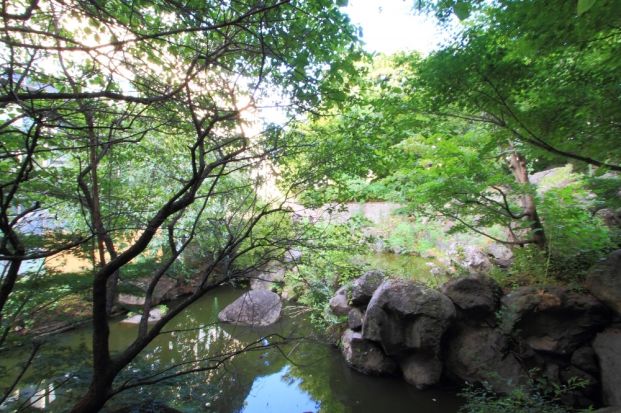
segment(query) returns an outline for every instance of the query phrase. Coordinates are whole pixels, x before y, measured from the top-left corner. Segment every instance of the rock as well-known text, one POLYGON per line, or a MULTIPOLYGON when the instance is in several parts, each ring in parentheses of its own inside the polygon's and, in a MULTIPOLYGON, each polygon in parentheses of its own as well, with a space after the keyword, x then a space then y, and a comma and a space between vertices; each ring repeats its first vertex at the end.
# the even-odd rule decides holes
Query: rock
MULTIPOLYGON (((151 281, 151 278, 139 278, 120 283, 124 288, 128 288, 133 292, 129 293, 120 293, 118 299, 118 304, 123 307, 130 307, 143 306, 145 301, 145 296, 151 281)), ((166 276, 163 276, 158 282, 152 294, 152 305, 155 306, 167 300, 177 298, 176 296, 171 297, 170 294, 174 290, 177 285, 177 281, 166 276)))
POLYGON ((587 294, 579 294, 560 287, 523 287, 515 290, 502 298, 502 327, 505 333, 517 336, 524 340, 534 350, 561 355, 569 355, 592 338, 595 333, 600 330, 610 322, 610 311, 599 301, 594 297, 587 294))
POLYGON ((336 316, 348 315, 351 308, 349 305, 347 295, 347 289, 344 285, 336 291, 335 296, 331 298, 329 302, 329 306, 333 314, 338 315, 336 316))
POLYGON ((504 245, 497 243, 493 243, 488 246, 486 250, 492 261, 496 265, 502 268, 506 268, 510 267, 513 261, 513 253, 511 249, 504 245))
POLYGON ((348 314, 348 324, 349 328, 355 331, 357 331, 361 330, 362 326, 363 318, 364 315, 360 309, 356 308, 352 308, 348 314))
POLYGON ((292 249, 287 250, 284 255, 284 261, 287 262, 298 262, 300 261, 302 256, 302 252, 299 250, 294 248, 290 248, 292 249))
POLYGON ((450 299, 441 293, 422 284, 407 280, 397 279, 386 279, 375 292, 368 306, 363 322, 363 338, 380 343, 386 354, 391 355, 399 355, 412 350, 429 350, 433 353, 439 349, 442 336, 455 314, 455 309, 450 299))
POLYGON ((409 356, 402 361, 400 365, 405 380, 419 389, 422 389, 438 383, 441 377, 442 371, 442 363, 434 354, 417 353, 409 356))
POLYGON ((527 374, 511 351, 508 338, 497 329, 486 327, 462 327, 456 335, 452 337, 448 344, 445 362, 445 368, 453 375, 462 380, 472 383, 488 382, 495 392, 510 393, 516 386, 527 382, 527 374))
POLYGON ((279 296, 271 291, 263 290, 252 290, 245 293, 240 297, 221 311, 218 316, 220 321, 239 325, 260 326, 265 326, 273 324, 279 319, 282 307, 282 304, 279 296))
POLYGON ((621 406, 621 328, 609 328, 597 335, 593 343, 593 348, 597 356, 601 370, 601 377, 603 398, 604 404, 611 406, 621 406))
POLYGON ((381 284, 385 277, 384 273, 380 271, 375 270, 367 272, 353 282, 351 290, 351 301, 353 306, 364 306, 368 304, 373 294, 381 284))
POLYGON ((118 297, 118 304, 123 307, 130 307, 143 306, 145 302, 145 298, 143 297, 138 296, 129 294, 119 294, 118 297))
POLYGON ((397 370, 396 363, 384 354, 377 344, 364 339, 360 333, 350 330, 346 330, 341 339, 341 347, 342 353, 348 365, 356 370, 365 374, 380 375, 395 374, 397 370))
POLYGON ((596 264, 589 271, 586 280, 586 286, 591 292, 595 296, 615 311, 617 315, 621 315, 621 249, 613 252, 604 260, 596 264))
MULTIPOLYGON (((150 323, 159 321, 162 317, 163 315, 162 311, 158 308, 154 308, 150 310, 149 315, 148 322, 150 323)), ((132 316, 125 319, 121 321, 121 323, 134 324, 139 324, 141 320, 142 315, 141 314, 137 314, 137 315, 132 316)))
POLYGON ((452 300, 456 308, 464 312, 467 317, 484 317, 489 316, 496 312, 500 304, 500 299, 502 295, 502 289, 494 280, 486 276, 481 276, 473 275, 450 280, 442 286, 442 292, 452 300))
POLYGON ((492 264, 487 254, 478 247, 470 245, 462 245, 458 243, 453 243, 448 246, 447 253, 454 260, 456 264, 471 273, 481 274, 486 273, 491 269, 492 264))
POLYGON ((277 286, 282 284, 284 280, 286 270, 285 268, 276 264, 268 265, 266 269, 253 276, 250 281, 250 285, 251 289, 256 290, 271 290, 277 286))
POLYGON ((591 346, 584 346, 579 348, 572 354, 571 359, 571 364, 584 371, 596 376, 599 375, 600 370, 598 365, 597 358, 596 354, 591 346))
POLYGON ((608 208, 599 209, 595 214, 596 217, 600 218, 605 225, 611 228, 617 228, 621 227, 621 209, 615 210, 608 208))

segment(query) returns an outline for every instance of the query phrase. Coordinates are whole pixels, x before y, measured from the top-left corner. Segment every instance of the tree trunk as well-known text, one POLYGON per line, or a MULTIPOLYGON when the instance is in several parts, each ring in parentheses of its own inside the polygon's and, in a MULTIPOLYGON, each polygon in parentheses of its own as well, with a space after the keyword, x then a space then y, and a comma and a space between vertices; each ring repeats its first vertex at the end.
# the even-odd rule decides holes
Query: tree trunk
POLYGON ((105 382, 101 380, 91 382, 91 385, 86 393, 73 407, 70 412, 73 413, 94 413, 100 411, 108 400, 111 390, 111 386, 112 380, 105 382))
MULTIPOLYGON (((526 218, 530 223, 530 227, 532 234, 532 238, 535 244, 541 249, 545 249, 547 242, 543 226, 537 212, 535 198, 532 194, 527 193, 520 196, 523 212, 526 218)), ((528 173, 526 164, 526 160, 523 155, 514 150, 512 150, 509 161, 510 167, 517 182, 522 185, 528 185, 529 183, 528 173)))

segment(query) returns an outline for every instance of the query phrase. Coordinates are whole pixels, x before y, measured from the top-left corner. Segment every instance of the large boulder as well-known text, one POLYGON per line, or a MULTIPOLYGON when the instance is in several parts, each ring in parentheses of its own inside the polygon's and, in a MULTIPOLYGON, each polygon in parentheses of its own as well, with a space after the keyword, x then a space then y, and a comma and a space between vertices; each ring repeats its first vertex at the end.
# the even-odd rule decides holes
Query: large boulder
POLYGON ((350 330, 346 330, 341 339, 341 351, 348 365, 354 369, 365 374, 376 375, 390 375, 397 373, 397 366, 395 362, 384 354, 377 344, 367 340, 362 337, 361 333, 350 330))
POLYGON ((442 286, 442 292, 452 300, 458 310, 464 313, 465 316, 478 318, 489 316, 496 312, 499 307, 502 294, 502 289, 494 280, 486 276, 478 275, 471 275, 450 280, 442 286))
POLYGON ((434 354, 416 353, 407 357, 401 361, 400 365, 405 381, 421 389, 437 384, 440 380, 442 372, 442 362, 434 354))
POLYGON ((342 316, 347 315, 351 309, 347 295, 348 291, 347 287, 343 286, 336 291, 334 296, 329 300, 329 306, 332 313, 338 316, 342 316))
POLYGON ((351 289, 351 303, 355 306, 364 306, 368 304, 374 293, 384 280, 385 276, 383 272, 377 270, 373 270, 367 272, 353 282, 351 289))
POLYGON ((239 325, 260 326, 266 326, 275 323, 280 317, 282 304, 279 296, 271 291, 263 290, 252 290, 245 293, 240 297, 221 311, 218 316, 220 321, 239 325))
POLYGON ((407 280, 399 279, 386 279, 375 292, 368 306, 363 322, 363 338, 380 343, 386 354, 391 355, 401 355, 412 350, 429 350, 434 354, 439 348, 442 336, 455 314, 455 309, 450 299, 441 293, 422 284, 407 280))
POLYGON ((596 264, 589 271, 586 280, 586 285, 591 293, 615 311, 617 315, 621 315, 621 249, 613 252, 604 260, 596 264))
POLYGON ((510 342, 507 336, 497 329, 486 327, 477 327, 463 326, 451 339, 448 344, 445 361, 445 368, 454 376, 462 380, 472 383, 478 383, 487 382, 496 392, 509 393, 517 385, 527 383, 527 374, 511 351, 510 342))
POLYGON ((593 348, 599 360, 599 364, 601 369, 601 377, 603 398, 604 404, 612 406, 621 406, 621 328, 608 328, 597 335, 593 343, 593 348))
POLYGON ((547 287, 543 288, 529 287, 523 287, 515 290, 502 298, 502 327, 505 332, 520 338, 530 346, 533 350, 560 355, 569 355, 592 338, 594 334, 606 326, 610 321, 610 310, 594 297, 588 294, 580 294, 561 287, 547 287))

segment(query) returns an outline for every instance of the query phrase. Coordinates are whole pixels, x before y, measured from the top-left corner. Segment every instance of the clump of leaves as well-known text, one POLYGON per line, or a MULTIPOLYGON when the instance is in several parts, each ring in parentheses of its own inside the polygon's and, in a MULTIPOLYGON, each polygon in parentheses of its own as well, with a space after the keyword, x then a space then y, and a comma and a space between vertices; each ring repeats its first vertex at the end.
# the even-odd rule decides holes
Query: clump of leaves
MULTIPOLYGON (((587 385, 586 381, 576 378, 571 378, 567 384, 560 384, 552 383, 542 378, 530 379, 526 385, 517 386, 507 395, 496 394, 486 382, 478 386, 469 383, 460 394, 466 401, 459 413, 565 413, 569 411, 562 403, 562 399, 571 393, 581 389, 587 385)), ((536 372, 532 372, 531 376, 537 376, 536 372)))
POLYGON ((364 220, 355 217, 342 224, 303 223, 304 230, 307 235, 307 243, 300 248, 302 253, 300 261, 286 276, 286 286, 298 299, 300 303, 309 307, 311 311, 311 320, 314 324, 322 326, 332 324, 338 321, 330 312, 328 303, 337 288, 352 281, 356 277, 360 276, 363 270, 363 262, 357 262, 354 258, 367 252, 368 248, 362 229, 365 224, 364 220))

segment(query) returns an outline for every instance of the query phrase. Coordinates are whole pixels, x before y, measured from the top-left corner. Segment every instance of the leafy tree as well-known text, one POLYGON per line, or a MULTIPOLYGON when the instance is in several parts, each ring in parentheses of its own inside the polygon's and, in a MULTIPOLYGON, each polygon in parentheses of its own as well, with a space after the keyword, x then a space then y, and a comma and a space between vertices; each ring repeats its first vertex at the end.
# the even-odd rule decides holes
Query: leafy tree
MULTIPOLYGON (((1 117, 0 258, 3 264, 0 285, 1 350, 6 352, 5 342, 18 316, 9 309, 25 309, 14 301, 31 296, 16 294, 19 276, 28 260, 49 258, 81 246, 90 252, 93 332, 92 379, 88 390, 73 408, 75 412, 97 411, 114 395, 129 387, 127 383, 115 383, 115 378, 161 331, 168 321, 221 282, 246 275, 284 247, 281 240, 251 236, 258 222, 283 209, 282 203, 268 204, 257 195, 252 170, 281 152, 286 142, 276 144, 261 132, 248 133, 244 115, 274 87, 289 97, 292 107, 303 107, 318 100, 331 83, 317 83, 352 68, 344 54, 355 47, 348 21, 331 1, 187 2, 182 5, 174 1, 30 1, 3 2, 1 12, 3 27, 0 84, 1 117), (161 250, 157 265, 150 274, 140 325, 135 340, 119 354, 110 354, 108 316, 114 307, 117 279, 151 250, 161 250), (169 310, 157 324, 147 324, 155 289, 164 275, 172 271, 191 244, 201 237, 209 246, 209 260, 195 272, 192 293, 169 310), (268 252, 245 267, 237 264, 240 258, 259 248, 268 252)), ((38 349, 38 344, 0 401, 4 401, 31 364, 38 349)), ((176 376, 209 367, 199 366, 170 374, 176 376)), ((130 387, 151 382, 146 378, 137 378, 130 387)))

